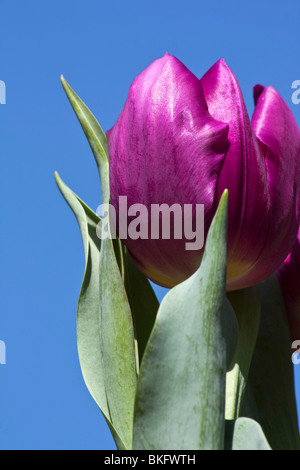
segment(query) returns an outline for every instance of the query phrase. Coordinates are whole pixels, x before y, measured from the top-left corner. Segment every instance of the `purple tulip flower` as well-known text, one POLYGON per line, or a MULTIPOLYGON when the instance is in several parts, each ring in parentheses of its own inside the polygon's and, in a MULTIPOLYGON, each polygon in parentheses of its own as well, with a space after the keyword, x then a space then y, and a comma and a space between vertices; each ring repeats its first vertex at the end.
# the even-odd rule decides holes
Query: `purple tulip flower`
MULTIPOLYGON (((168 54, 155 61, 133 81, 124 107, 114 127, 107 133, 109 146, 111 202, 118 212, 119 196, 126 196, 128 205, 143 204, 150 210, 152 204, 194 204, 204 204, 204 232, 206 236, 223 191, 229 189, 228 252, 227 289, 234 290, 257 284, 276 271, 291 250, 296 238, 300 220, 300 133, 296 122, 289 108, 274 88, 257 85, 254 89, 255 109, 250 121, 237 79, 223 59, 219 61, 199 80, 175 57, 168 54)), ((149 278, 162 286, 171 287, 189 277, 200 265, 204 248, 195 251, 186 249, 186 238, 154 239, 135 239, 127 238, 124 242, 138 267, 149 278)))

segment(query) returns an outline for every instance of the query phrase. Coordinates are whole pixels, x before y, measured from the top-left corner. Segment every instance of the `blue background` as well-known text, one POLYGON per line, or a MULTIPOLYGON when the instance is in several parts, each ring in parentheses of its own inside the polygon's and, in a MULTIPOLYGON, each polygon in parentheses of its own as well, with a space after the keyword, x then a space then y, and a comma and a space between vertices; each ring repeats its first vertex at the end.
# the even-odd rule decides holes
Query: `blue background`
MULTIPOLYGON (((167 51, 177 56, 198 78, 222 56, 238 77, 250 115, 253 111, 252 86, 258 83, 274 86, 290 106, 300 125, 300 107, 291 103, 291 82, 300 78, 299 1, 201 1, 197 0, 73 1, 28 1, 0 0, 0 79, 7 83, 7 105, 0 105, 1 199, 1 252, 0 339, 6 342, 8 364, 0 366, 0 446, 4 449, 62 449, 113 449, 114 445, 106 424, 86 388, 81 375, 77 354, 76 337, 76 306, 84 269, 84 259, 80 234, 74 217, 59 193, 53 175, 55 169, 71 188, 95 210, 101 201, 96 167, 89 147, 62 89, 59 79, 61 72, 94 113, 106 131, 114 124, 124 104, 130 84, 139 72, 167 51)), ((298 401, 300 393, 300 365, 295 367, 298 401)), ((159 299, 164 293, 163 289, 157 289, 159 299)))

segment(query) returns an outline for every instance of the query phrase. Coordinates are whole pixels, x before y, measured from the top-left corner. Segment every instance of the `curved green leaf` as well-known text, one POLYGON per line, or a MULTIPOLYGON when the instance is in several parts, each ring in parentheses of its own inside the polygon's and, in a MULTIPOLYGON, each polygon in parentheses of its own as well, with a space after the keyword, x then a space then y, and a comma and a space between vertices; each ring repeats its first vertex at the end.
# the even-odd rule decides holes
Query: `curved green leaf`
POLYGON ((216 215, 210 229, 202 262, 198 271, 187 280, 169 291, 161 303, 154 328, 144 354, 139 376, 135 410, 133 449, 161 450, 222 449, 224 445, 225 382, 226 368, 226 341, 224 335, 224 323, 228 320, 233 326, 236 321, 232 309, 226 309, 227 315, 232 317, 224 320, 226 261, 227 217, 227 191, 222 198, 216 215))
POLYGON ((61 82, 72 107, 78 119, 90 145, 95 158, 99 173, 101 182, 102 201, 106 203, 109 201, 109 180, 108 149, 106 136, 98 122, 94 116, 84 103, 66 81, 62 75, 61 78, 61 82))
POLYGON ((136 339, 138 348, 139 362, 141 362, 144 352, 153 328, 158 310, 159 306, 159 303, 151 285, 148 280, 137 268, 133 262, 127 250, 125 250, 126 267, 125 284, 126 289, 132 313, 136 339))
POLYGON ((254 352, 241 413, 252 418, 259 422, 273 450, 300 450, 300 443, 295 394, 291 344, 291 340, 286 317, 285 309, 277 277, 274 275, 259 286, 261 301, 261 320, 257 343, 254 352))
MULTIPOLYGON (((121 256, 117 260, 112 239, 110 235, 110 226, 107 233, 98 232, 102 238, 99 263, 99 284, 100 306, 101 351, 107 402, 113 424, 118 430, 120 437, 128 450, 132 444, 133 411, 136 386, 136 371, 137 361, 133 326, 130 308, 121 273, 125 270, 121 256)), ((108 147, 106 137, 101 127, 93 115, 82 101, 62 77, 62 85, 81 125, 92 149, 98 168, 101 182, 102 202, 108 204, 110 199, 109 188, 109 166, 108 147)), ((121 255, 121 251, 116 254, 121 255)))
POLYGON ((238 342, 232 362, 231 369, 227 374, 226 379, 226 419, 236 419, 239 415, 250 367, 254 349, 256 344, 260 321, 260 299, 257 287, 250 288, 228 293, 227 295, 232 305, 237 317, 239 327, 238 342))
POLYGON ((249 418, 239 418, 235 421, 231 422, 226 421, 226 427, 229 428, 229 432, 232 432, 232 435, 227 437, 229 446, 228 449, 235 450, 272 450, 266 438, 260 425, 255 421, 249 418))
POLYGON ((125 447, 113 425, 107 401, 105 388, 100 341, 101 336, 99 318, 99 268, 100 240, 96 234, 97 225, 101 223, 99 217, 74 193, 69 189, 56 172, 55 177, 58 187, 66 201, 72 210, 78 222, 82 237, 84 248, 86 266, 78 303, 77 314, 77 341, 79 360, 83 377, 87 387, 93 398, 101 410, 108 423, 114 438, 119 449, 124 449, 125 447))
POLYGON ((132 445, 133 413, 136 388, 136 360, 134 334, 130 309, 126 293, 112 247, 112 239, 102 240, 100 255, 100 314, 101 348, 107 399, 113 424, 117 429, 128 450, 132 445))

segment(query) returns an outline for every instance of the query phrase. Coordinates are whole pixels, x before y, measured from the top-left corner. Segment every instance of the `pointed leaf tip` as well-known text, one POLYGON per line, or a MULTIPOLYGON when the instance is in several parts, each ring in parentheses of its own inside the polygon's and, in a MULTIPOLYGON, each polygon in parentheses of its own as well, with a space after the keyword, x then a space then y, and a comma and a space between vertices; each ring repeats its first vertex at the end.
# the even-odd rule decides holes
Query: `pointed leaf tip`
MULTIPOLYGON (((226 189, 223 193, 220 199, 219 204, 217 209, 213 220, 209 229, 209 235, 206 242, 207 246, 213 246, 216 239, 220 239, 227 240, 228 209, 228 190, 226 189)), ((227 250, 226 244, 224 244, 223 247, 224 250, 227 250)), ((206 255, 204 252, 204 258, 206 255)), ((209 248, 212 249, 214 248, 209 248)))
MULTIPOLYGON (((226 213, 228 210, 228 196, 229 194, 228 189, 225 189, 220 198, 219 202, 215 215, 215 219, 218 219, 221 215, 222 217, 225 211, 226 213)), ((214 220, 212 223, 213 226, 214 222, 214 220)), ((225 217, 224 217, 225 219, 227 218, 225 217)), ((216 224, 216 220, 215 221, 216 224)))
POLYGON ((61 74, 60 79, 62 85, 65 91, 66 91, 69 86, 64 76, 62 75, 64 74, 61 74))
POLYGON ((65 184, 61 178, 57 171, 55 171, 54 174, 55 181, 57 185, 59 188, 60 190, 62 186, 65 185, 65 184))
POLYGON ((234 312, 225 302, 227 211, 228 190, 221 197, 220 204, 208 234, 204 255, 200 268, 189 278, 169 291, 160 305, 155 323, 142 360, 138 382, 135 405, 133 449, 138 450, 183 450, 224 449, 224 429, 226 358, 230 358, 236 342, 237 328, 234 312), (222 324, 231 325, 227 332, 222 324))
POLYGON ((108 203, 109 199, 109 176, 108 153, 108 146, 106 136, 98 122, 94 116, 85 104, 66 81, 63 76, 61 78, 61 82, 68 99, 78 119, 93 152, 99 172, 101 182, 102 198, 102 202, 108 203))
MULTIPOLYGON (((227 223, 228 202, 228 196, 229 194, 228 189, 225 189, 220 199, 218 208, 217 209, 215 218, 216 220, 220 217, 222 217, 225 224, 226 223, 227 223)), ((217 221, 214 222, 217 223, 217 221)))
POLYGON ((221 198, 220 199, 220 203, 218 204, 222 204, 223 207, 228 204, 228 197, 229 193, 228 189, 225 189, 222 194, 221 198))

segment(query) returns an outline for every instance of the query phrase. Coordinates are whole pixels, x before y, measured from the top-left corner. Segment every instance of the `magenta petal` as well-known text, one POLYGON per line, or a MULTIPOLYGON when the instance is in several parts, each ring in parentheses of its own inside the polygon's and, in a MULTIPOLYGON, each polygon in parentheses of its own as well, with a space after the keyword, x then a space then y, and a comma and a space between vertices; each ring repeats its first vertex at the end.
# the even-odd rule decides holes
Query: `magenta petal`
MULTIPOLYGON (((236 78, 223 59, 217 62, 200 81, 177 59, 167 54, 162 58, 156 61, 135 79, 131 87, 123 110, 116 124, 108 133, 111 199, 118 212, 118 197, 126 195, 128 206, 139 203, 146 206, 150 214, 152 204, 180 204, 205 204, 205 236, 224 188, 229 190, 229 213, 227 289, 231 290, 244 288, 258 283, 270 276, 281 264, 293 246, 299 225, 300 179, 300 148, 298 127, 288 107, 272 87, 267 88, 257 85, 254 90, 256 106, 251 122, 236 78)), ((197 269, 201 261, 203 250, 188 252, 185 248, 186 239, 133 239, 129 237, 124 241, 140 269, 155 282, 170 287, 185 279, 197 269)), ((150 228, 152 220, 146 215, 150 228)))
POLYGON ((227 287, 231 290, 257 283, 266 275, 254 268, 258 258, 264 249, 268 232, 268 225, 270 202, 267 174, 263 154, 252 129, 250 121, 239 85, 235 76, 222 58, 204 76, 201 81, 210 114, 215 118, 229 124, 229 133, 228 137, 230 144, 219 178, 217 186, 218 200, 226 187, 229 191, 229 231, 227 287))
POLYGON ((292 113, 287 105, 273 87, 265 88, 259 85, 254 90, 256 105, 251 122, 255 133, 260 142, 265 158, 268 177, 271 206, 269 222, 269 232, 265 249, 258 262, 258 269, 268 264, 274 271, 278 266, 278 260, 284 260, 294 245, 299 225, 300 183, 300 135, 298 126, 292 113))
POLYGON ((295 243, 293 249, 277 272, 286 308, 287 316, 291 334, 293 340, 300 340, 300 229, 295 243))
MULTIPOLYGON (((150 204, 204 204, 206 214, 205 227, 208 228, 212 218, 212 209, 215 203, 216 185, 228 145, 227 137, 228 131, 227 125, 212 118, 208 111, 200 82, 183 64, 174 57, 167 54, 162 58, 157 60, 136 78, 130 89, 128 97, 119 119, 108 135, 110 166, 111 202, 118 210, 118 196, 127 196, 128 206, 138 203, 144 204, 150 210, 150 204)), ((151 278, 162 284, 169 286, 181 281, 194 272, 200 264, 202 252, 186 251, 184 245, 186 240, 132 240, 128 239, 124 241, 140 268, 151 278)))

